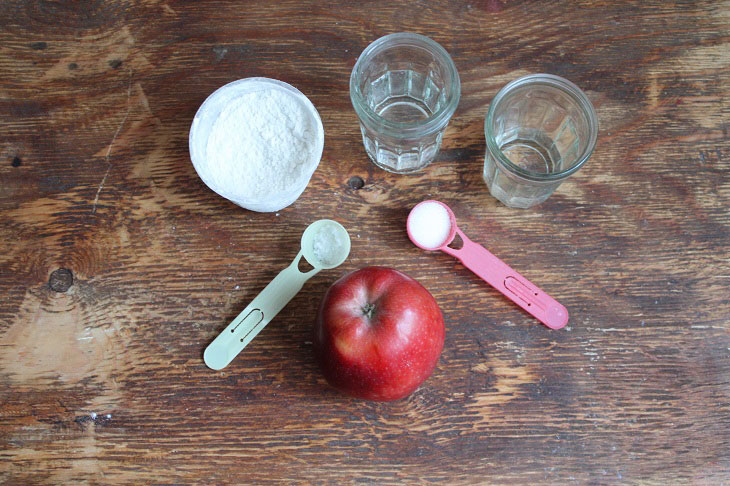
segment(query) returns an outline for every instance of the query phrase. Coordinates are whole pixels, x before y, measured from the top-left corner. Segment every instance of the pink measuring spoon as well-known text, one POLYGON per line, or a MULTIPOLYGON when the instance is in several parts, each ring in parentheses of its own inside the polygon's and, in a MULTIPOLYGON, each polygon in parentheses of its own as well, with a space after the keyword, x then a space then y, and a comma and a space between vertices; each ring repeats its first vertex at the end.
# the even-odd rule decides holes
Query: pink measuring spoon
POLYGON ((453 211, 444 203, 432 199, 417 204, 408 215, 407 230, 410 240, 418 247, 425 250, 440 250, 459 259, 465 266, 527 312, 552 329, 560 329, 568 323, 569 315, 565 307, 502 261, 484 247, 471 241, 457 226, 453 211), (462 238, 463 245, 459 250, 448 247, 457 234, 462 238))

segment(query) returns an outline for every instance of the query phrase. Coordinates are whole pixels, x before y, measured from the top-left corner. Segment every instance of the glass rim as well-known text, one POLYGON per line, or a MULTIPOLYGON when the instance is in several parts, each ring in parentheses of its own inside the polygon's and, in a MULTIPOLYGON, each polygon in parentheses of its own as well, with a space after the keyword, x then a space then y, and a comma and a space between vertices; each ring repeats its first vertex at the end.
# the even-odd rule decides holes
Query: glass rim
POLYGON ((405 32, 400 32, 386 35, 375 40, 364 49, 358 58, 350 76, 350 98, 357 115, 366 125, 388 129, 403 135, 408 135, 416 133, 425 133, 441 129, 448 121, 455 111, 460 99, 460 79, 455 64, 446 50, 439 44, 433 40, 420 34, 405 32), (450 74, 451 90, 450 96, 440 109, 424 120, 413 122, 397 122, 389 120, 379 115, 369 107, 362 92, 358 86, 357 80, 366 62, 387 48, 406 46, 423 48, 442 60, 450 74))
POLYGON ((594 107, 583 91, 571 81, 555 75, 541 73, 524 76, 510 82, 499 91, 490 104, 484 127, 487 150, 502 166, 511 172, 526 179, 539 182, 544 182, 560 180, 566 178, 579 170, 591 156, 595 148, 598 132, 598 120, 594 107), (578 162, 569 168, 559 172, 543 173, 526 170, 516 165, 507 158, 499 147, 491 131, 491 127, 497 107, 506 95, 518 88, 538 85, 550 86, 556 88, 569 96, 580 106, 588 121, 589 139, 586 147, 578 158, 578 162))

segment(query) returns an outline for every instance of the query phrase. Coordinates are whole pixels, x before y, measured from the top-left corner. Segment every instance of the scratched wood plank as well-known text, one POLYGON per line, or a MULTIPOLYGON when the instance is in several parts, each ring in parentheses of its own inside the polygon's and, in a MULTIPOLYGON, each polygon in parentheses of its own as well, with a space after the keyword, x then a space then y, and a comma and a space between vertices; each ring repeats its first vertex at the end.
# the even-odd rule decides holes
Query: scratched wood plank
POLYGON ((0 243, 0 458, 0 481, 9 484, 371 483, 522 484, 730 484, 730 142, 730 2, 472 1, 398 2, 167 2, 159 0, 82 3, 13 1, 0 4, 0 243), (435 374, 411 398, 388 404, 350 400, 327 388, 311 357, 311 328, 319 298, 342 273, 373 264, 393 266, 415 277, 433 293, 445 314, 447 342, 435 374), (187 135, 192 116, 208 94, 227 81, 249 76, 270 76, 298 86, 318 108, 327 133, 323 159, 303 197, 275 215, 251 213, 221 199, 201 184, 188 160, 187 135), (436 39, 451 53, 462 78, 463 94, 437 161, 417 176, 396 176, 368 163, 348 94, 349 74, 359 53, 375 38, 396 31, 416 31, 436 39), (480 177, 484 151, 483 119, 493 95, 508 81, 534 71, 564 75, 584 89, 597 108, 601 127, 597 150, 588 165, 541 206, 525 211, 506 208, 490 197, 480 177), (202 363, 202 349, 296 253, 301 233, 310 221, 335 216, 352 234, 352 256, 342 267, 319 274, 224 372, 211 372, 202 363), (450 203, 464 231, 566 304, 573 318, 565 330, 549 332, 446 255, 423 253, 408 242, 403 226, 409 207, 430 196, 450 203), (360 190, 347 186, 354 175, 366 181, 360 190))

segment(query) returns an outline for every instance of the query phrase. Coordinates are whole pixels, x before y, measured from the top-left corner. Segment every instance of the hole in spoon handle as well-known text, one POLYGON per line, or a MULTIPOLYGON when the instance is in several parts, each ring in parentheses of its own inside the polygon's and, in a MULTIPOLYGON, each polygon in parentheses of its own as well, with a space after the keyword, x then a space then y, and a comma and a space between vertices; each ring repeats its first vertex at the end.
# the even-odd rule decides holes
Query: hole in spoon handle
POLYGON ((569 317, 567 309, 561 304, 527 280, 517 274, 517 276, 508 276, 504 281, 505 289, 515 295, 518 300, 513 298, 511 299, 550 328, 555 329, 560 329, 566 325, 569 317))
POLYGON ((482 246, 471 241, 463 235, 464 245, 459 251, 453 251, 447 247, 442 250, 456 257, 468 268, 511 300, 550 328, 555 329, 563 328, 568 320, 568 312, 565 307, 510 267, 482 246))
POLYGON ((211 369, 218 370, 223 368, 231 362, 281 310, 299 291, 307 280, 319 271, 317 267, 306 273, 300 272, 297 266, 302 255, 301 251, 290 266, 281 271, 226 328, 206 349, 204 353, 204 361, 211 369))

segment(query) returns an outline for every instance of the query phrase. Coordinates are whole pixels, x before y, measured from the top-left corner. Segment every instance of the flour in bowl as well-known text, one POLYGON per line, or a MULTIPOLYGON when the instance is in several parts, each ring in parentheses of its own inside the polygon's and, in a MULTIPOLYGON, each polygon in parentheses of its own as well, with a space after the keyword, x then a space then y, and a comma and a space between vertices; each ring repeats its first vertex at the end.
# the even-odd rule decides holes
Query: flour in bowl
POLYGON ((214 123, 206 147, 207 172, 213 184, 235 195, 246 198, 258 198, 288 191, 301 180, 311 160, 315 155, 318 133, 318 127, 312 114, 297 94, 275 88, 266 88, 262 90, 246 93, 236 98, 224 108, 214 123))

